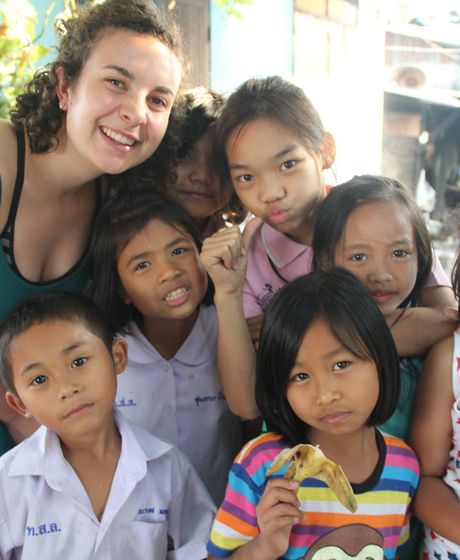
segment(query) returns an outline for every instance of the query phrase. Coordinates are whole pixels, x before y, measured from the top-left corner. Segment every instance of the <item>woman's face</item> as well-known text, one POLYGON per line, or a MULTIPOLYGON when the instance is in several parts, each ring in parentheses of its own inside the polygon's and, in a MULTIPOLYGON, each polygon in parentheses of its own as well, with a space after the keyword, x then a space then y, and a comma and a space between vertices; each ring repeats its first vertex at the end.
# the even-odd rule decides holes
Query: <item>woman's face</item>
POLYGON ((73 152, 74 160, 82 169, 93 168, 95 176, 105 173, 116 174, 143 162, 155 151, 165 134, 172 106, 180 84, 181 68, 178 59, 169 48, 153 36, 120 29, 107 29, 94 44, 77 80, 69 84, 60 68, 59 72, 58 94, 61 106, 66 113, 64 144, 68 151, 73 152))

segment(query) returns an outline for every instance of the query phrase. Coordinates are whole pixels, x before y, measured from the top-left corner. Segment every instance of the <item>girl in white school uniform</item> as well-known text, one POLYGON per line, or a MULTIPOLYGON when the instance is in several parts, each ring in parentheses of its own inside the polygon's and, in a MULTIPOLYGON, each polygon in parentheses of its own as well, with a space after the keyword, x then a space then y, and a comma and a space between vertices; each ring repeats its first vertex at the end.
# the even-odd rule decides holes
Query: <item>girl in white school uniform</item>
POLYGON ((132 422, 142 426, 161 438, 176 445, 188 456, 216 502, 222 500, 229 468, 241 442, 241 422, 229 411, 217 374, 216 349, 217 323, 212 298, 212 287, 200 259, 201 241, 193 221, 179 204, 153 192, 132 194, 112 199, 102 211, 96 225, 92 255, 93 298, 99 305, 113 327, 128 343, 128 366, 118 381, 116 406, 132 422))

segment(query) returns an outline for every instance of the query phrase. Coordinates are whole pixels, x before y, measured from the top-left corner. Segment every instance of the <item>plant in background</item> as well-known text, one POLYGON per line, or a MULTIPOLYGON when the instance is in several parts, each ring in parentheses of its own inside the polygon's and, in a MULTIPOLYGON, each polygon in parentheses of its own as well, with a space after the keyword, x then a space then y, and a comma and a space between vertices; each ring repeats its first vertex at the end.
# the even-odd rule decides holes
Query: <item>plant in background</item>
POLYGON ((252 4, 252 0, 212 0, 216 5, 224 10, 225 10, 226 16, 232 16, 238 19, 243 19, 243 16, 239 10, 238 6, 248 5, 252 4))
POLYGON ((9 111, 14 104, 16 96, 21 93, 25 84, 30 81, 37 67, 37 62, 49 52, 48 48, 35 42, 42 36, 36 32, 37 14, 29 0, 3 0, 0 5, 0 118, 7 118, 9 111))

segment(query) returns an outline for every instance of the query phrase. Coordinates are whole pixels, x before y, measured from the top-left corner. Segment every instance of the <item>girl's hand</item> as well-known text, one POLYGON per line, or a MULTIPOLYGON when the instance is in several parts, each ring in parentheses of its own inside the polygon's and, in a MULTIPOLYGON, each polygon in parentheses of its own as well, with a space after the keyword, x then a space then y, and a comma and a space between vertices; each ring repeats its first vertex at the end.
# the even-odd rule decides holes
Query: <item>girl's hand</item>
POLYGON ((233 294, 242 290, 247 267, 247 260, 246 247, 254 232, 252 228, 242 234, 238 226, 234 226, 220 230, 210 237, 206 238, 203 244, 201 252, 201 260, 213 282, 217 293, 233 294))
POLYGON ((257 538, 259 548, 263 555, 269 557, 277 558, 285 553, 289 545, 289 540, 293 525, 300 522, 303 517, 303 513, 300 509, 300 505, 296 495, 299 485, 284 478, 276 478, 268 481, 265 490, 259 503, 256 508, 257 517, 260 533, 257 538))

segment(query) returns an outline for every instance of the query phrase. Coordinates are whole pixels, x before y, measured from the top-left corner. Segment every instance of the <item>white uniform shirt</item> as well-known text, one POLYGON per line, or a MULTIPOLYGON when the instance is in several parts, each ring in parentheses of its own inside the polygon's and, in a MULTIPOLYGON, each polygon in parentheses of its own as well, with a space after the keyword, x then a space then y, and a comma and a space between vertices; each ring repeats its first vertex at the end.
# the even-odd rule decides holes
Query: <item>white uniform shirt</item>
POLYGON ((115 415, 122 439, 122 449, 102 519, 98 520, 92 509, 88 496, 75 472, 63 456, 59 440, 55 433, 43 427, 22 443, 0 458, 0 556, 2 560, 14 559, 29 560, 115 560, 120 558, 159 560, 171 559, 198 560, 206 557, 206 545, 214 512, 211 499, 186 457, 176 449, 140 428, 129 424, 121 415, 115 415))
POLYGON ((116 405, 130 421, 143 427, 162 439, 175 445, 187 455, 216 502, 220 504, 223 499, 229 470, 235 456, 241 447, 241 421, 229 411, 218 377, 216 353, 217 320, 214 306, 201 307, 192 331, 172 360, 165 360, 143 335, 135 323, 129 323, 129 335, 125 335, 128 345, 128 366, 118 378, 116 405))

